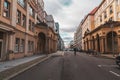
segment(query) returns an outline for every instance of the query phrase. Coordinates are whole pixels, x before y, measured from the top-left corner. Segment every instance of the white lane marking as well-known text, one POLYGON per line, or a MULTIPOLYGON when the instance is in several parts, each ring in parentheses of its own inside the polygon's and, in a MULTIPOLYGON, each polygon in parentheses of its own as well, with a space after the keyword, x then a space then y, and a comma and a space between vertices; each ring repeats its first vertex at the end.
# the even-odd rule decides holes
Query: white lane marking
POLYGON ((118 67, 118 65, 98 65, 98 67, 118 67))
POLYGON ((102 67, 102 65, 98 65, 98 67, 102 67))
POLYGON ((120 77, 120 75, 119 74, 112 71, 108 71, 118 77, 120 77))

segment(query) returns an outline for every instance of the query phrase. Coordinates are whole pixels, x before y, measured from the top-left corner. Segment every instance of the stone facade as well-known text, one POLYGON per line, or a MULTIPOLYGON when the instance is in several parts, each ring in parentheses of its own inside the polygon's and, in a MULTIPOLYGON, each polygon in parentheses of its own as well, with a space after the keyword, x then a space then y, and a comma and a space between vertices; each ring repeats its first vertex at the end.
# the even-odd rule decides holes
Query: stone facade
MULTIPOLYGON (((119 43, 120 37, 120 27, 119 29, 120 25, 120 1, 118 0, 103 0, 99 6, 98 5, 97 10, 93 11, 95 13, 91 16, 93 16, 93 18, 89 20, 91 25, 93 26, 91 26, 89 25, 84 27, 85 28, 89 27, 88 29, 90 30, 83 30, 83 28, 82 29, 83 39, 82 38, 83 42, 83 45, 85 46, 82 46, 85 51, 91 50, 97 53, 111 53, 116 54, 120 52, 120 41, 119 43), (90 28, 92 29, 89 29, 90 28)), ((84 25, 87 19, 84 19, 83 23, 84 25)))
POLYGON ((48 27, 48 25, 40 25, 43 24, 41 23, 47 24, 47 22, 45 19, 45 18, 47 14, 44 10, 44 4, 43 0, 39 1, 40 0, 0 0, 0 62, 1 60, 12 59, 21 58, 25 56, 28 56, 33 55, 39 53, 37 54, 44 53, 51 53, 56 51, 57 49, 57 35, 52 28, 48 27), (39 24, 40 22, 41 24, 39 24), (39 46, 38 44, 39 42, 39 46), (43 42, 40 42, 41 41, 43 42))

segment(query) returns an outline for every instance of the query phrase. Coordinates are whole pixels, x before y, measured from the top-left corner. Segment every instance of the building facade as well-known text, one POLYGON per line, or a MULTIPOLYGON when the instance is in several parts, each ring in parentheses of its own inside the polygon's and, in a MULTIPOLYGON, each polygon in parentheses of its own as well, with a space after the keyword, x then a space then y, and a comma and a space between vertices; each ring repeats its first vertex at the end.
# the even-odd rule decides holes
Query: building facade
POLYGON ((83 49, 87 50, 91 49, 95 51, 95 52, 104 53, 113 53, 115 54, 120 52, 120 27, 119 29, 120 25, 120 1, 118 0, 103 0, 100 5, 99 5, 97 10, 95 11, 94 18, 94 27, 89 33, 85 33, 84 37, 83 41, 84 39, 84 44, 85 48, 83 49))
POLYGON ((76 40, 75 38, 76 42, 75 40, 76 45, 75 43, 77 49, 80 50, 81 50, 83 45, 82 44, 82 25, 81 27, 82 23, 83 22, 81 22, 78 27, 76 31, 76 36, 75 34, 76 38, 75 36, 76 40))
MULTIPOLYGON (((49 53, 54 52, 58 49, 56 49, 57 37, 53 29, 49 28, 48 26, 49 25, 40 25, 43 23, 46 21, 47 22, 45 19, 44 3, 43 0, 0 0, 0 60, 11 59, 22 58, 20 57, 28 56, 39 53, 49 53), (52 41, 52 44, 49 44, 49 46, 50 48, 47 50, 42 49, 48 47, 42 44, 39 44, 43 46, 44 47, 40 48, 37 47, 38 45, 36 41, 39 39, 38 38, 43 38, 44 39, 46 40, 45 44, 47 45, 47 42, 51 43, 52 41), (48 28, 46 28, 42 29, 43 26, 48 28), (39 35, 39 36, 37 35, 38 33, 39 35), (44 33, 47 32, 49 33, 44 33), (49 39, 50 36, 50 41, 49 39), (41 24, 39 24, 40 22, 41 24), (35 37, 39 37, 37 38, 35 37), (51 48, 51 52, 50 50, 51 48), (49 31, 46 31, 47 30, 49 31)), ((42 41, 44 42, 43 39, 42 41)), ((46 22, 45 24, 47 24, 46 22)))

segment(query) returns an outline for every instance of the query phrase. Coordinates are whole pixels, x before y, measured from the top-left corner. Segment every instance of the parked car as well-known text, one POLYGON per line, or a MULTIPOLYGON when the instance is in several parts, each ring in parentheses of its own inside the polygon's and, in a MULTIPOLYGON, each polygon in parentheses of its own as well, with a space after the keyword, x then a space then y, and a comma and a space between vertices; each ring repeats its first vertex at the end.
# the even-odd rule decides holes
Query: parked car
POLYGON ((120 68, 120 56, 119 54, 116 58, 116 63, 120 68))

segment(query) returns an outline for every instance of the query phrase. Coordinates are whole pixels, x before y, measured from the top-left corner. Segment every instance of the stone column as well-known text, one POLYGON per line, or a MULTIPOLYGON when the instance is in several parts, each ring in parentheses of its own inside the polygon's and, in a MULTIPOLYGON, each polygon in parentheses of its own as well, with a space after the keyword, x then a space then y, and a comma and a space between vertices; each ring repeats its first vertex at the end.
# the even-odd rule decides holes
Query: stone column
POLYGON ((105 45, 105 49, 104 47, 105 50, 105 54, 107 51, 107 37, 105 37, 104 39, 105 45))
POLYGON ((118 38, 118 51, 120 54, 120 35, 118 38))
MULTIPOLYGON (((26 22, 26 34, 28 32, 29 26, 29 4, 27 2, 26 7, 27 5, 27 9, 26 22)), ((25 34, 25 57, 28 53, 28 36, 29 35, 25 34)))

